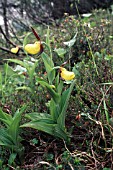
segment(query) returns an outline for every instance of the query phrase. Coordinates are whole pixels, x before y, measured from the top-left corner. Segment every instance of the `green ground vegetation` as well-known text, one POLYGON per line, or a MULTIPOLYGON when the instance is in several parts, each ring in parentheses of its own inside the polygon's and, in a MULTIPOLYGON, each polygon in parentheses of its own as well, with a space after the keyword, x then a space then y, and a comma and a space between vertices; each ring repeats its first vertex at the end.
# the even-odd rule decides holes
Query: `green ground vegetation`
MULTIPOLYGON (((23 48, 26 44, 35 42, 36 38, 31 29, 27 32, 18 32, 17 36, 20 41, 20 45, 16 38, 10 39, 21 48, 17 54, 7 53, 1 50, 0 81, 0 128, 0 169, 7 170, 11 169, 20 170, 48 170, 94 170, 111 170, 113 167, 113 110, 113 25, 113 15, 108 11, 97 10, 90 15, 74 17, 76 16, 69 16, 66 13, 62 20, 58 20, 49 26, 34 25, 33 28, 39 35, 44 51, 39 55, 28 55, 23 48), (74 72, 75 76, 74 80, 70 81, 66 81, 61 79, 59 68, 62 66, 68 70, 74 72)), ((1 46, 7 45, 5 41, 2 41, 1 46)), ((6 48, 12 48, 11 46, 6 48)))

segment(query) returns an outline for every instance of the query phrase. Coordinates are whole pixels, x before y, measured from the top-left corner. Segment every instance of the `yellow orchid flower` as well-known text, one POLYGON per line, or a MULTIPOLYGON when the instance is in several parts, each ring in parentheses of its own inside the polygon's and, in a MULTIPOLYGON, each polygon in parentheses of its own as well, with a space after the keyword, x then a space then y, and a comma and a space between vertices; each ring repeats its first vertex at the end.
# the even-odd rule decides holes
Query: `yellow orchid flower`
POLYGON ((67 81, 74 79, 75 75, 74 72, 71 72, 62 67, 60 67, 60 72, 62 79, 66 80, 67 81))
POLYGON ((29 44, 25 45, 25 47, 24 48, 27 53, 34 55, 40 52, 41 50, 41 43, 38 41, 37 41, 33 44, 29 44))
POLYGON ((15 48, 11 48, 11 52, 15 54, 18 52, 19 48, 20 47, 13 47, 15 48))

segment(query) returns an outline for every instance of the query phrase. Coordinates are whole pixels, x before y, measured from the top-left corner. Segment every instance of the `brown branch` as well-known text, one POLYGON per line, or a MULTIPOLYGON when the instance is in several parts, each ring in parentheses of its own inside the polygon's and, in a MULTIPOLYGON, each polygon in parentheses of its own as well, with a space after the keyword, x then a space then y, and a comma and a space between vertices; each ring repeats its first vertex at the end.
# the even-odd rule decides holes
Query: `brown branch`
POLYGON ((0 47, 0 49, 9 53, 15 54, 13 53, 8 49, 4 47, 0 47))
POLYGON ((91 150, 94 161, 95 166, 95 170, 97 170, 97 166, 98 168, 97 164, 100 163, 96 160, 95 155, 93 148, 94 137, 92 137, 91 144, 91 150))
POLYGON ((19 53, 19 51, 23 51, 22 47, 21 49, 20 47, 19 50, 16 54, 11 52, 10 49, 4 47, 0 47, 1 50, 5 51, 14 55, 19 55, 17 56, 21 55, 23 56, 27 55, 23 52, 19 53))
POLYGON ((3 30, 1 26, 0 27, 0 31, 3 35, 7 42, 15 47, 16 47, 16 44, 11 41, 6 35, 3 30))
POLYGON ((10 27, 10 29, 18 42, 21 44, 22 44, 22 42, 17 36, 13 28, 10 23, 8 23, 10 27))

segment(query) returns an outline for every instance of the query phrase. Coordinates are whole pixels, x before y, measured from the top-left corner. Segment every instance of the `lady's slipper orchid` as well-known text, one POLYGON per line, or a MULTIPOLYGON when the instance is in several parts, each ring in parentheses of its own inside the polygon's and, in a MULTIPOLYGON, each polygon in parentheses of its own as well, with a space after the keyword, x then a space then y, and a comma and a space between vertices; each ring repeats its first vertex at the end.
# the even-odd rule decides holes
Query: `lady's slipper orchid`
POLYGON ((15 54, 18 53, 19 49, 19 47, 14 47, 16 48, 11 48, 11 52, 15 54))
POLYGON ((74 79, 75 75, 74 72, 71 72, 62 67, 60 67, 60 72, 62 79, 66 80, 67 81, 74 79))
POLYGON ((34 29, 34 28, 31 27, 33 33, 37 39, 39 41, 37 41, 33 44, 29 44, 25 45, 24 49, 25 49, 26 52, 33 55, 38 54, 39 55, 43 52, 43 48, 40 38, 37 33, 34 29))
POLYGON ((41 52, 41 43, 38 41, 37 41, 33 44, 29 44, 25 45, 24 49, 25 49, 26 52, 33 55, 37 54, 41 52))

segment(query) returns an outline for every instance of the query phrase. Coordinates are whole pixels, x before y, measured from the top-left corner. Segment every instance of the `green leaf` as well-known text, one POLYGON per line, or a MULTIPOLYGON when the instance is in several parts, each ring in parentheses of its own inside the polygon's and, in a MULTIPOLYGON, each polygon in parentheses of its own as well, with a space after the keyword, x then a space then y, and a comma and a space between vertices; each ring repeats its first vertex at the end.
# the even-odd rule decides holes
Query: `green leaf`
POLYGON ((57 121, 58 115, 59 117, 59 112, 57 107, 59 106, 57 105, 56 104, 52 99, 50 102, 50 114, 44 113, 33 112, 31 113, 26 114, 25 117, 26 117, 31 120, 33 121, 38 120, 45 119, 49 119, 54 123, 58 122, 57 121))
POLYGON ((39 141, 35 138, 34 138, 31 140, 29 141, 34 145, 38 144, 39 141))
POLYGON ((105 55, 105 60, 113 60, 113 55, 105 55))
POLYGON ((76 40, 76 39, 78 32, 77 32, 73 38, 69 41, 63 43, 66 45, 70 48, 71 47, 75 44, 76 40))
POLYGON ((31 93, 33 92, 31 88, 26 86, 21 86, 23 87, 17 87, 16 90, 25 90, 31 93))
POLYGON ((57 121, 59 114, 59 105, 56 105, 56 104, 52 98, 50 102, 50 108, 49 106, 50 110, 50 113, 53 120, 57 123, 57 121))
POLYGON ((8 164, 11 165, 13 164, 16 158, 17 154, 18 153, 11 153, 9 159, 8 160, 8 164))
POLYGON ((50 53, 50 57, 49 57, 51 61, 50 64, 50 65, 52 68, 54 64, 52 60, 52 53, 50 39, 50 31, 49 26, 47 30, 46 43, 46 47, 47 45, 50 53))
POLYGON ((21 118, 22 113, 25 111, 26 107, 26 105, 24 106, 19 110, 21 111, 17 111, 14 116, 13 120, 9 128, 8 129, 9 134, 12 138, 12 139, 16 145, 18 142, 19 129, 19 125, 21 118))
POLYGON ((109 123, 109 119, 108 108, 107 108, 105 100, 103 100, 104 108, 105 113, 107 122, 109 123))
POLYGON ((59 124, 58 123, 55 127, 54 132, 55 134, 54 135, 60 138, 66 140, 64 141, 68 141, 68 137, 69 137, 66 131, 65 130, 65 129, 60 128, 59 124))
POLYGON ((10 135, 8 134, 7 129, 3 128, 5 129, 1 128, 0 131, 0 144, 1 146, 5 146, 11 148, 14 144, 12 139, 10 135))
POLYGON ((78 76, 79 78, 80 74, 80 71, 79 73, 78 68, 74 67, 73 67, 72 71, 75 73, 76 77, 78 76))
POLYGON ((4 59, 10 62, 12 62, 20 65, 27 69, 27 67, 28 67, 26 63, 20 60, 16 59, 4 59))
POLYGON ((18 142, 16 146, 13 140, 11 135, 10 137, 8 130, 4 128, 5 129, 1 128, 3 129, 0 129, 0 145, 6 147, 6 148, 11 150, 11 151, 15 150, 17 153, 18 146, 20 151, 21 149, 18 144, 19 144, 19 143, 21 140, 21 138, 18 138, 18 142))
POLYGON ((0 71, 0 90, 2 90, 3 86, 2 82, 3 80, 2 73, 0 71))
POLYGON ((55 79, 55 86, 57 90, 58 88, 59 82, 60 78, 59 80, 59 75, 58 73, 55 79))
POLYGON ((4 70, 7 75, 7 76, 11 76, 15 74, 14 70, 7 64, 4 65, 4 70))
POLYGON ((55 73, 54 64, 52 60, 49 56, 46 56, 48 55, 43 52, 41 55, 42 58, 45 66, 48 78, 48 79, 51 85, 55 77, 55 73))
POLYGON ((48 73, 50 68, 50 70, 52 70, 54 66, 53 62, 51 67, 51 60, 49 56, 45 53, 43 52, 41 55, 42 58, 47 71, 48 73))
POLYGON ((53 119, 50 117, 52 116, 46 113, 43 113, 33 112, 31 113, 25 114, 25 118, 26 117, 32 120, 46 119, 53 119))
POLYGON ((51 85, 52 83, 55 78, 55 70, 53 68, 48 74, 48 79, 50 83, 51 85))
POLYGON ((61 112, 66 102, 68 94, 69 94, 69 88, 63 92, 61 97, 60 108, 61 112))
POLYGON ((57 56, 64 57, 64 55, 66 52, 67 51, 63 48, 60 48, 53 50, 59 55, 57 56))
MULTIPOLYGON (((44 119, 40 118, 42 119, 33 120, 29 123, 37 122, 38 123, 45 123, 50 125, 55 123, 54 122, 52 119, 44 118, 46 119, 42 118, 44 119)), ((22 124, 20 127, 24 127, 24 125, 26 125, 26 122, 23 126, 22 124)))
POLYGON ((113 82, 108 82, 106 83, 101 83, 101 85, 113 85, 113 82))
POLYGON ((105 99, 105 95, 102 89, 101 89, 103 96, 104 101, 103 99, 103 101, 104 109, 106 117, 107 122, 109 123, 109 118, 110 120, 108 110, 105 99))
POLYGON ((60 108, 61 106, 61 111, 59 116, 57 122, 62 129, 65 127, 65 122, 66 112, 68 105, 68 104, 70 97, 72 91, 75 84, 75 79, 70 86, 69 90, 68 88, 62 95, 61 102, 60 108))
POLYGON ((25 37, 23 41, 23 49, 27 43, 28 45, 28 38, 32 33, 33 32, 29 32, 25 37))
POLYGON ((39 82, 42 86, 47 88, 47 90, 55 102, 56 104, 60 102, 60 95, 54 91, 50 85, 41 79, 36 79, 38 80, 38 84, 39 82))
POLYGON ((49 120, 41 120, 37 121, 33 121, 26 123, 20 126, 23 127, 28 127, 36 129, 47 133, 53 136, 58 137, 67 141, 68 137, 66 132, 61 129, 60 129, 59 125, 55 124, 51 124, 51 123, 50 121, 50 125, 48 121, 49 120))
POLYGON ((47 133, 51 135, 53 135, 54 129, 54 128, 56 125, 57 124, 52 124, 50 120, 50 125, 48 121, 48 120, 45 119, 45 120, 32 121, 24 124, 19 127, 28 127, 36 129, 47 133))
POLYGON ((59 94, 61 94, 62 93, 63 85, 64 82, 61 80, 59 84, 57 89, 59 94))
POLYGON ((33 75, 35 71, 35 69, 38 63, 38 59, 35 63, 30 61, 25 60, 23 61, 16 59, 5 59, 8 60, 10 62, 12 62, 20 65, 21 66, 26 69, 30 77, 33 77, 33 75))
POLYGON ((11 124, 13 119, 12 119, 11 115, 4 112, 3 112, 1 108, 0 109, 0 119, 7 127, 11 125, 9 124, 11 124))

